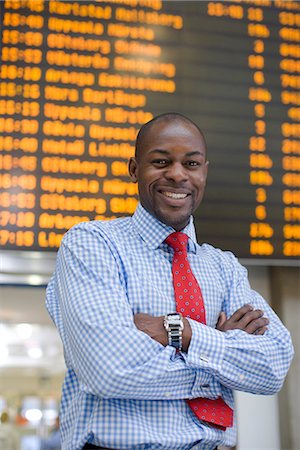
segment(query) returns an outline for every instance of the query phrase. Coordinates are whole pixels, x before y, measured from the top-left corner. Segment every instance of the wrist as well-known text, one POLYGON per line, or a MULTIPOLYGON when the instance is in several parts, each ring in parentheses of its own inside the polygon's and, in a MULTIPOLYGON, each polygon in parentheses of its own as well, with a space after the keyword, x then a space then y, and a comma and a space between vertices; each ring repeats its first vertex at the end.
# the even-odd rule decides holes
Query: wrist
POLYGON ((188 350, 192 336, 192 329, 190 323, 188 319, 184 317, 183 320, 184 327, 182 335, 182 351, 186 353, 188 352, 188 350))
POLYGON ((167 314, 164 319, 164 326, 167 332, 168 338, 168 345, 175 347, 178 352, 182 351, 182 338, 184 327, 183 318, 181 314, 176 312, 168 314, 167 314))

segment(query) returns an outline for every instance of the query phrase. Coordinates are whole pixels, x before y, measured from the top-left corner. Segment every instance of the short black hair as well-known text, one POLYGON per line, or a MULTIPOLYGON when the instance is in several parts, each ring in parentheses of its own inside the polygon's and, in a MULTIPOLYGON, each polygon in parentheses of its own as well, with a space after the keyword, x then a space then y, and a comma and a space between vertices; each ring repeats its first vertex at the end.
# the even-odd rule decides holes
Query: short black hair
POLYGON ((203 140, 206 148, 206 143, 204 135, 202 131, 197 124, 187 117, 180 113, 174 112, 167 112, 169 113, 164 113, 157 116, 152 119, 143 125, 140 129, 137 135, 135 147, 135 157, 138 158, 143 140, 154 124, 161 121, 169 122, 173 121, 184 122, 195 127, 199 132, 203 140))

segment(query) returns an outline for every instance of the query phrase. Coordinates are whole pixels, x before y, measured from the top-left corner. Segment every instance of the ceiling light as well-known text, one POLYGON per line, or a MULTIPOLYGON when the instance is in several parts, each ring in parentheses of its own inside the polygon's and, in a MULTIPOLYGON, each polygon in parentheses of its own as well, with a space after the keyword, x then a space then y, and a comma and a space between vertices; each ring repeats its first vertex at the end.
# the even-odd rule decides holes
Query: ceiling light
POLYGON ((26 410, 25 415, 25 417, 28 421, 33 422, 37 422, 41 420, 42 416, 42 411, 39 409, 32 408, 34 409, 30 409, 26 410))
POLYGON ((27 279, 28 280, 28 284, 37 286, 43 284, 43 278, 39 275, 31 274, 33 275, 29 275, 27 279))
POLYGON ((43 352, 41 348, 39 347, 32 347, 27 350, 28 356, 33 359, 39 359, 43 356, 43 352))
POLYGON ((16 324, 17 333, 21 339, 27 339, 31 337, 33 330, 32 325, 26 323, 22 323, 17 325, 16 324))

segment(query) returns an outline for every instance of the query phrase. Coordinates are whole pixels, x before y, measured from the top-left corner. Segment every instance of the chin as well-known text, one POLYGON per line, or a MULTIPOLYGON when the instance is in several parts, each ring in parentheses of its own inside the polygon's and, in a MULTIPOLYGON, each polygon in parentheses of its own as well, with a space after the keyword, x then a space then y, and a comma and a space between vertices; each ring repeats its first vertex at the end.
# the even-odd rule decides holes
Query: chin
POLYGON ((176 212, 170 213, 172 214, 168 214, 165 212, 156 211, 156 217, 162 222, 169 226, 178 231, 182 229, 189 223, 190 217, 191 214, 185 214, 181 216, 176 212))

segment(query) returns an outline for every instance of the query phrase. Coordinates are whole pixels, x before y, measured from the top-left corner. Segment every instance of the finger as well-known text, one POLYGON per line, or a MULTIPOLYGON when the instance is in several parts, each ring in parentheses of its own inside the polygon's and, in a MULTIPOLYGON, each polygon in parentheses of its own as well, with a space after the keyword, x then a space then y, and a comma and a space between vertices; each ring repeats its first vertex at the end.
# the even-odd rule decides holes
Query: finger
POLYGON ((266 318, 263 317, 256 319, 249 323, 247 327, 243 330, 250 334, 255 334, 259 329, 264 327, 268 325, 269 324, 269 320, 266 318))
POLYGON ((250 323, 259 319, 263 316, 264 312, 258 309, 246 313, 240 320, 238 324, 240 326, 237 326, 241 329, 245 330, 246 328, 250 323))
POLYGON ((222 311, 219 316, 218 321, 216 327, 218 330, 222 330, 221 329, 226 321, 226 316, 225 312, 222 311))
POLYGON ((253 307, 249 304, 245 304, 244 306, 240 308, 236 311, 232 315, 228 320, 229 320, 232 322, 237 322, 247 313, 252 311, 253 309, 253 307))
POLYGON ((268 327, 266 326, 264 327, 263 327, 259 329, 255 332, 255 335, 263 335, 268 329, 268 327))

